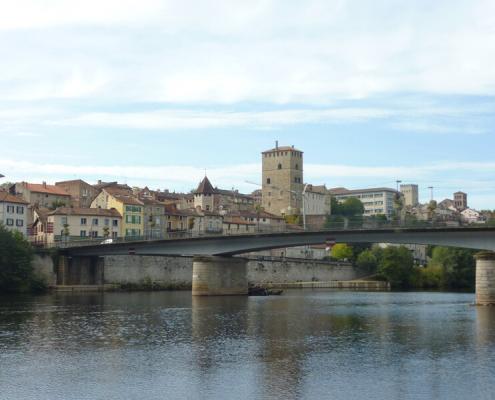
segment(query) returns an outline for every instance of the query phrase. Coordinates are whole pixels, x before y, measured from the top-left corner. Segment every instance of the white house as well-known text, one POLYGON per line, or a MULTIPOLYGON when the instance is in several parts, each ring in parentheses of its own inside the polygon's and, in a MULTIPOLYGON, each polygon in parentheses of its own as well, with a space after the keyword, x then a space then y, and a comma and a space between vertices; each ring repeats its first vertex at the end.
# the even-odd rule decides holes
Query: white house
POLYGON ((2 224, 8 229, 12 231, 17 231, 21 233, 25 236, 27 235, 27 207, 29 203, 18 197, 10 194, 6 191, 0 191, 0 224, 2 224))
POLYGON ((468 223, 483 223, 485 222, 480 213, 477 211, 470 208, 467 208, 460 213, 462 221, 468 223))

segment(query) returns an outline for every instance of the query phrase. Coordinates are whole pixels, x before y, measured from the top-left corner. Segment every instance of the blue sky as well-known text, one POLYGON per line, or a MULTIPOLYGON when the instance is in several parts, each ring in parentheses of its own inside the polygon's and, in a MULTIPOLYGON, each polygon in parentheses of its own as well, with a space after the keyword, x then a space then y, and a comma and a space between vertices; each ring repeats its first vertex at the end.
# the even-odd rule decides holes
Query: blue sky
POLYGON ((273 146, 275 139, 305 151, 305 180, 312 183, 352 188, 395 185, 395 180, 419 184, 421 200, 429 200, 428 186, 434 186, 434 197, 440 200, 459 190, 467 191, 472 207, 495 209, 495 68, 495 3, 491 1, 329 1, 226 1, 90 0, 82 2, 19 0, 1 0, 0 23, 0 172, 7 176, 1 180, 53 181, 80 177, 94 183, 98 178, 173 190, 188 190, 195 187, 206 171, 216 186, 250 191, 256 188, 244 181, 261 181, 260 152, 273 146))

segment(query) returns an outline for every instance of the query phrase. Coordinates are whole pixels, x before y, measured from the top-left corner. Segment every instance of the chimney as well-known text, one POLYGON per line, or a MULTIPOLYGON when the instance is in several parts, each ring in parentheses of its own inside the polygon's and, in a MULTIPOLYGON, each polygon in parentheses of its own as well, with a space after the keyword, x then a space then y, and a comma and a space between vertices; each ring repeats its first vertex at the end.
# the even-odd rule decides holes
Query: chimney
POLYGON ((44 181, 42 182, 43 188, 45 188, 47 187, 46 181, 44 181))
POLYGON ((278 150, 278 140, 276 140, 275 145, 276 150, 278 150))
POLYGON ((102 183, 102 181, 100 180, 98 180, 98 185, 101 185, 102 183))

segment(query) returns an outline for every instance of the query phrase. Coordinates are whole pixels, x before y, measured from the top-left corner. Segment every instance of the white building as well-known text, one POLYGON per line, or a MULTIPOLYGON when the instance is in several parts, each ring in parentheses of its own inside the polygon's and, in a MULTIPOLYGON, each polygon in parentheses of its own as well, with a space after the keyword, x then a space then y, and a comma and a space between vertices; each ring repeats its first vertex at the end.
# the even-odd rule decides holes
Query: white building
POLYGON ((379 215, 381 214, 386 215, 388 219, 393 215, 394 209, 394 201, 399 192, 393 189, 387 188, 377 188, 363 189, 349 190, 345 188, 335 188, 333 189, 329 189, 329 193, 340 203, 344 202, 347 198, 356 198, 360 200, 364 207, 364 215, 367 216, 379 215))
POLYGON ((460 212, 461 218, 462 221, 468 223, 483 223, 485 222, 481 215, 478 211, 468 208, 460 212))
POLYGON ((0 191, 0 223, 8 229, 12 231, 17 231, 21 233, 25 236, 27 235, 28 213, 27 207, 29 203, 18 197, 10 194, 6 191, 0 191))

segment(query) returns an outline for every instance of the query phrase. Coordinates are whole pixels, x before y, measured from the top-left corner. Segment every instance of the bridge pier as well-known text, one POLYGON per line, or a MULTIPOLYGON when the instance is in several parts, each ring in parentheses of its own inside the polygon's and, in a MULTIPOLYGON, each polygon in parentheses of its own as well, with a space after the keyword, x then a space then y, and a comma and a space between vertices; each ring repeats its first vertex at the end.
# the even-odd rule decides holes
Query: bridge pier
POLYGON ((202 256, 195 256, 193 260, 192 295, 197 296, 228 295, 248 295, 247 267, 247 260, 242 258, 236 257, 202 256))
POLYGON ((476 254, 476 305, 495 305, 495 252, 487 251, 476 254))

